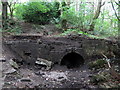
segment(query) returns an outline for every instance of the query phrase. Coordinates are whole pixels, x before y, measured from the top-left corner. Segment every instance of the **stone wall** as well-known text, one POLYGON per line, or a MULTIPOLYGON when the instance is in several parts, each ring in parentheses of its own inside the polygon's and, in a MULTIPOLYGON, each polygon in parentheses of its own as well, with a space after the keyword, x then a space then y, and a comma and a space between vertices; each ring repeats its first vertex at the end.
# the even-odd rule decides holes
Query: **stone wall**
POLYGON ((113 47, 116 51, 117 47, 116 43, 111 42, 111 41, 96 39, 91 39, 85 36, 77 36, 59 37, 51 37, 33 36, 11 36, 7 41, 3 42, 4 45, 8 47, 11 51, 12 52, 16 55, 16 58, 23 60, 29 64, 34 64, 37 59, 37 58, 41 58, 45 59, 50 60, 55 63, 60 63, 63 57, 67 54, 73 52, 77 53, 82 56, 86 63, 92 55, 101 55, 101 53, 107 54, 113 47))

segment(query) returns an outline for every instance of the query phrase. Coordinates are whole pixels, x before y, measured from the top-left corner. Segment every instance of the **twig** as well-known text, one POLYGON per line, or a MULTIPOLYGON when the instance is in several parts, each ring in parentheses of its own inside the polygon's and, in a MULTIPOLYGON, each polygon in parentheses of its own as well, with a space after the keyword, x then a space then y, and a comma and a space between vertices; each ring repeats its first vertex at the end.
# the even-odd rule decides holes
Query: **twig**
POLYGON ((109 62, 110 61, 107 61, 108 60, 107 56, 102 53, 101 54, 105 57, 109 67, 110 69, 110 71, 113 76, 119 80, 120 80, 120 74, 117 73, 113 68, 113 66, 112 68, 109 62))
POLYGON ((105 5, 106 1, 105 3, 105 0, 101 6, 105 5))
POLYGON ((108 60, 107 56, 102 53, 101 54, 106 58, 107 64, 108 62, 108 67, 111 68, 111 66, 108 60))
POLYGON ((120 21, 120 18, 118 16, 114 6, 112 0, 111 0, 111 4, 116 16, 119 21, 120 21))
POLYGON ((119 7, 120 5, 120 4, 116 2, 115 2, 119 7))

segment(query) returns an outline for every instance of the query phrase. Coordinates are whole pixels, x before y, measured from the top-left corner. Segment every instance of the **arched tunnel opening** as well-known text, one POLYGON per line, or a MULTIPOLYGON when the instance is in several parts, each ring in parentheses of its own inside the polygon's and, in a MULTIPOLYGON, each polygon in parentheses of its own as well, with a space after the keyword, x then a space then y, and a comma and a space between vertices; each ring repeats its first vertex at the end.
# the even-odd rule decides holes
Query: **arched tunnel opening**
POLYGON ((84 59, 83 58, 80 54, 73 52, 66 54, 62 59, 60 65, 63 65, 68 66, 66 67, 70 69, 71 68, 77 68, 84 64, 84 59))

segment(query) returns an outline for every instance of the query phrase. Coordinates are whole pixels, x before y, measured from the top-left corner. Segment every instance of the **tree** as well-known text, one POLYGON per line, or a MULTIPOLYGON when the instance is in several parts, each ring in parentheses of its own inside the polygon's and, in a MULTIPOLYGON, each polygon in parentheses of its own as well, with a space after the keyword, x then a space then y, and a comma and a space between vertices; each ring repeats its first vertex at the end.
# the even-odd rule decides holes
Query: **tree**
POLYGON ((8 19, 7 14, 7 7, 8 3, 7 0, 2 0, 2 29, 7 29, 7 17, 8 19))
POLYGON ((8 6, 10 11, 10 18, 13 19, 13 11, 15 10, 15 6, 16 2, 12 1, 14 2, 10 1, 12 2, 8 2, 8 6))
MULTIPOLYGON (((71 4, 69 0, 68 1, 64 2, 66 1, 61 2, 61 15, 62 15, 64 11, 68 10, 70 8, 70 4, 71 4)), ((63 30, 67 30, 67 20, 66 19, 62 19, 61 24, 63 30)))
POLYGON ((98 0, 98 3, 97 8, 93 17, 93 19, 90 25, 90 31, 93 31, 95 26, 95 20, 98 19, 98 18, 100 14, 101 7, 105 4, 105 1, 102 5, 102 0, 98 0))
POLYGON ((117 4, 117 1, 116 3, 118 6, 118 33, 119 37, 118 37, 120 41, 120 2, 119 0, 117 4))
POLYGON ((119 12, 120 4, 119 5, 120 2, 119 0, 119 3, 115 2, 118 6, 118 15, 117 13, 114 6, 113 1, 114 0, 111 0, 111 4, 113 9, 115 13, 116 18, 117 16, 118 21, 120 21, 119 12))
POLYGON ((111 4, 113 9, 115 13, 115 15, 118 20, 118 37, 120 40, 120 1, 116 2, 115 1, 116 5, 118 5, 118 15, 117 12, 115 9, 113 2, 113 0, 111 0, 111 4))

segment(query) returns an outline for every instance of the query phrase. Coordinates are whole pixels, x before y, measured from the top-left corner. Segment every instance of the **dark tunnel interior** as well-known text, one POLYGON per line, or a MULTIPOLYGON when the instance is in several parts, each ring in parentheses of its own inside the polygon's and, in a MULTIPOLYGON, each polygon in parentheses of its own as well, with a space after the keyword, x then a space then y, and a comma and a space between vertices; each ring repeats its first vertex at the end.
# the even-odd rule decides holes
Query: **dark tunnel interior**
POLYGON ((72 68, 77 68, 84 64, 84 59, 83 58, 80 54, 73 52, 66 54, 62 59, 60 64, 62 65, 66 65, 68 69, 69 67, 69 69, 72 68))

